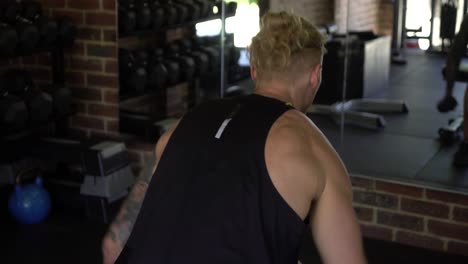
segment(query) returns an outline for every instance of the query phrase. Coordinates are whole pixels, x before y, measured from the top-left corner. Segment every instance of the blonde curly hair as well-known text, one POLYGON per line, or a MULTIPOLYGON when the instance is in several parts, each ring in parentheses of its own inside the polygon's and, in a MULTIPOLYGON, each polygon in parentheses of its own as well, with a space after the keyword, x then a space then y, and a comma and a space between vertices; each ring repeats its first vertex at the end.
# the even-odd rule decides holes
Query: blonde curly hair
POLYGON ((282 79, 285 81, 290 81, 300 74, 320 63, 325 50, 324 46, 325 42, 325 36, 320 33, 310 22, 303 18, 284 11, 277 13, 269 12, 262 17, 261 24, 261 30, 253 39, 249 48, 250 62, 255 69, 258 80, 263 80, 282 79))

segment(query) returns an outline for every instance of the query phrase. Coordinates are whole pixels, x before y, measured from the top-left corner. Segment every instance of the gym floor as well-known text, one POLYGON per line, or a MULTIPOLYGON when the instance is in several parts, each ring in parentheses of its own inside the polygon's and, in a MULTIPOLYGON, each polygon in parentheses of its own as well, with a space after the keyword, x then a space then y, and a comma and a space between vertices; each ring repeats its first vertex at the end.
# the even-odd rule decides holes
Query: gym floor
MULTIPOLYGON (((460 191, 468 190, 468 170, 454 169, 451 165, 451 158, 457 146, 442 147, 437 140, 437 129, 446 123, 449 118, 462 112, 460 106, 455 113, 445 114, 438 113, 435 106, 443 91, 443 81, 440 74, 440 68, 443 63, 443 57, 417 53, 409 53, 407 66, 392 66, 391 88, 379 97, 384 98, 404 99, 409 103, 410 113, 406 115, 394 115, 385 117, 388 123, 387 127, 381 131, 372 131, 346 126, 344 141, 341 145, 339 128, 327 118, 312 117, 339 151, 351 172, 355 174, 409 181, 417 184, 432 185, 442 188, 460 191)), ((53 263, 81 264, 101 263, 100 242, 107 225, 87 221, 81 216, 57 211, 42 224, 30 226, 20 226, 11 220, 3 207, 0 217, 2 221, 0 228, 0 247, 2 251, 0 263, 53 263)), ((364 240, 366 253, 370 263, 468 263, 468 257, 452 255, 367 238, 364 240)), ((320 263, 320 258, 315 250, 310 250, 313 246, 310 237, 306 237, 302 252, 304 263, 320 263)), ((458 84, 456 94, 460 102, 463 95, 463 84, 458 84)), ((8 190, 0 193, 7 194, 8 190)))
POLYGON ((436 108, 437 103, 444 93, 445 85, 441 72, 442 67, 446 59, 440 55, 425 53, 419 50, 407 50, 407 65, 392 65, 389 88, 375 98, 404 100, 409 108, 409 113, 384 115, 387 124, 385 128, 375 131, 346 125, 342 141, 338 126, 327 117, 311 116, 315 123, 319 126, 339 152, 351 174, 404 182, 419 186, 427 186, 439 189, 464 193, 468 193, 468 168, 455 168, 452 164, 453 156, 458 147, 458 142, 450 146, 442 145, 438 138, 438 129, 448 124, 448 119, 462 115, 463 109, 463 97, 466 84, 458 82, 455 87, 455 96, 459 103, 455 111, 443 114, 438 112, 436 108))

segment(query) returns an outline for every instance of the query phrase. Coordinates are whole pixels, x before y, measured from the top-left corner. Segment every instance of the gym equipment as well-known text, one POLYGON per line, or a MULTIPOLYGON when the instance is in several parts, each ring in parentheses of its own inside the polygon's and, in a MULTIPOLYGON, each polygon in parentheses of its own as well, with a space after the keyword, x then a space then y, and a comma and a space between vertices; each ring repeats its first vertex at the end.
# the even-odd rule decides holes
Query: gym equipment
POLYGON ((202 52, 208 56, 209 64, 208 71, 213 72, 215 72, 219 70, 220 66, 220 50, 217 49, 212 47, 203 46, 203 40, 199 38, 195 37, 192 40, 192 50, 202 52))
POLYGON ((178 9, 168 1, 163 1, 163 3, 161 4, 165 11, 165 24, 166 26, 170 26, 178 23, 179 19, 179 16, 178 9))
POLYGON ((33 51, 40 39, 40 33, 35 25, 30 21, 26 19, 21 16, 21 7, 19 3, 15 1, 7 1, 0 8, 3 12, 0 16, 0 19, 4 22, 13 26, 16 30, 18 37, 18 41, 17 50, 24 54, 27 54, 33 51))
POLYGON ((452 119, 450 119, 447 126, 440 128, 438 132, 439 133, 439 137, 442 143, 449 145, 462 138, 463 128, 464 116, 459 117, 452 119))
POLYGON ((57 19, 58 27, 58 39, 63 47, 72 47, 74 44, 77 34, 78 30, 76 25, 71 18, 66 16, 62 16, 57 19))
POLYGON ((227 2, 226 8, 226 12, 231 15, 235 15, 237 8, 237 2, 229 2, 228 4, 227 2))
POLYGON ((34 24, 37 28, 39 32, 40 37, 39 42, 39 46, 44 47, 48 47, 56 42, 58 33, 58 25, 56 21, 43 16, 42 6, 39 2, 32 0, 27 1, 23 1, 21 4, 21 15, 25 20, 29 21, 34 24))
POLYGON ((59 118, 64 117, 72 113, 72 94, 70 89, 64 86, 58 85, 51 85, 42 89, 51 96, 53 100, 53 113, 54 117, 59 118))
POLYGON ((135 31, 135 30, 137 26, 137 16, 135 11, 135 7, 133 1, 124 1, 120 0, 118 9, 119 13, 119 31, 124 34, 129 33, 135 31))
POLYGON ((199 6, 200 10, 200 19, 206 18, 212 15, 212 5, 210 5, 209 1, 205 0, 193 0, 193 2, 199 6))
POLYGON ((179 72, 181 71, 179 63, 176 61, 171 59, 165 58, 164 61, 164 65, 166 68, 168 72, 167 79, 167 84, 170 85, 175 85, 179 83, 181 73, 179 72))
POLYGON ((120 72, 122 75, 121 79, 124 85, 124 88, 131 91, 139 93, 143 93, 147 84, 147 75, 146 66, 137 60, 136 56, 135 56, 134 52, 125 49, 121 49, 119 53, 119 62, 120 72))
POLYGON ((442 40, 442 50, 445 51, 445 39, 449 39, 451 46, 453 45, 452 41, 455 36, 456 23, 457 15, 457 3, 453 0, 448 0, 442 4, 440 18, 440 37, 442 40))
POLYGON ((148 0, 126 0, 129 1, 135 1, 136 22, 136 29, 141 30, 147 29, 151 26, 152 20, 152 15, 148 0))
POLYGON ((184 5, 177 2, 175 2, 171 0, 167 0, 168 5, 170 5, 174 6, 177 11, 177 19, 176 23, 179 24, 181 24, 187 22, 189 18, 189 11, 187 7, 187 6, 184 5))
POLYGON ((42 185, 42 178, 37 176, 34 183, 23 186, 20 185, 20 179, 24 173, 22 173, 17 176, 17 182, 14 190, 9 199, 9 210, 11 214, 19 223, 26 224, 34 224, 42 222, 49 215, 51 208, 51 201, 49 193, 44 188, 42 185))
POLYGON ((0 23, 0 56, 3 57, 8 57, 13 56, 18 42, 18 38, 16 30, 10 26, 6 24, 2 23, 0 23))
POLYGON ((167 24, 166 11, 163 6, 158 2, 160 1, 154 1, 151 5, 150 3, 151 15, 152 19, 151 26, 153 30, 158 30, 163 26, 167 24))
POLYGON ((164 88, 166 84, 168 76, 168 70, 164 64, 164 60, 163 58, 164 54, 162 49, 154 49, 152 52, 150 62, 148 66, 148 90, 159 90, 164 88))
POLYGON ((175 43, 167 45, 165 53, 167 58, 175 60, 179 63, 180 67, 180 81, 187 81, 189 82, 193 80, 195 73, 195 69, 196 67, 194 59, 188 56, 184 56, 180 54, 179 50, 179 46, 175 43))
POLYGON ((28 118, 28 111, 25 102, 18 97, 10 94, 9 93, 6 88, 6 81, 3 76, 0 76, 0 133, 6 135, 18 132, 26 127, 27 122, 28 118))
POLYGON ((49 95, 35 88, 35 86, 31 76, 29 73, 23 70, 16 70, 8 70, 5 74, 6 84, 6 88, 8 92, 21 98, 25 101, 27 108, 29 112, 29 122, 34 125, 46 122, 50 117, 52 112, 53 106, 52 97, 49 95))
POLYGON ((201 11, 199 5, 195 4, 192 0, 174 0, 175 3, 186 7, 188 13, 187 17, 187 21, 192 21, 196 20, 200 18, 201 11))
POLYGON ((176 43, 179 45, 179 50, 182 55, 192 57, 194 60, 196 65, 195 70, 195 74, 196 76, 200 76, 204 74, 208 71, 209 65, 209 59, 207 55, 205 53, 197 51, 192 51, 191 42, 191 41, 187 39, 182 39, 184 40, 180 40, 176 43))
POLYGON ((390 100, 370 99, 355 99, 350 101, 336 103, 332 105, 313 105, 307 110, 307 114, 317 114, 330 116, 338 125, 341 121, 342 114, 344 111, 344 122, 347 124, 354 125, 365 128, 374 129, 380 129, 386 126, 385 119, 380 115, 372 113, 408 113, 408 108, 405 102, 396 100, 394 101, 390 100))
POLYGON ((406 27, 406 0, 395 0, 393 10, 394 11, 393 18, 394 24, 393 22, 392 45, 392 64, 403 65, 407 63, 405 53, 406 27))

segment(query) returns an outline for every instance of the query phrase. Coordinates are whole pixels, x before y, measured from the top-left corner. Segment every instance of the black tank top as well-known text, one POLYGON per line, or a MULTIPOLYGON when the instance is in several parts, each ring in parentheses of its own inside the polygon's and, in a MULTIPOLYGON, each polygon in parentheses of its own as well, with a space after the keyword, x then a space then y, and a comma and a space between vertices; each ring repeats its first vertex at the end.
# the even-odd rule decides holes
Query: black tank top
POLYGON ((267 135, 274 122, 291 107, 280 101, 258 95, 251 95, 234 99, 223 99, 205 103, 186 114, 171 137, 162 156, 151 182, 133 231, 117 263, 130 263, 185 264, 190 263, 221 264, 297 264, 299 249, 306 226, 300 217, 288 205, 275 188, 267 171, 264 152, 267 135))

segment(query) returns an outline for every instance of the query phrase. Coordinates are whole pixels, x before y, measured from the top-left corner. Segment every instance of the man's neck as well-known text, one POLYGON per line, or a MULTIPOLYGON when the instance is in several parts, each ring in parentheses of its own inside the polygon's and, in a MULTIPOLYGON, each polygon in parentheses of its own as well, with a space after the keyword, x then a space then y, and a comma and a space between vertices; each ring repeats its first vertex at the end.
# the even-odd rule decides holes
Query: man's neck
POLYGON ((290 93, 287 89, 290 89, 279 83, 276 83, 271 82, 267 83, 257 84, 256 88, 254 92, 256 94, 262 95, 263 96, 272 98, 288 103, 292 104, 293 106, 297 108, 298 107, 298 103, 290 93))

